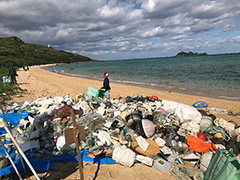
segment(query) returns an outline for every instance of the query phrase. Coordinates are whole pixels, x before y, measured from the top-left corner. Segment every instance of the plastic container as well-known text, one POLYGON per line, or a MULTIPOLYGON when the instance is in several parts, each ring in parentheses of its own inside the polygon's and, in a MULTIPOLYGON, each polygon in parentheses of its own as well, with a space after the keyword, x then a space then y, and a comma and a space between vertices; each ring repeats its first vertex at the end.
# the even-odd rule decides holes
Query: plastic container
POLYGON ((103 98, 104 96, 104 91, 96 89, 97 88, 89 87, 87 93, 87 95, 90 95, 94 97, 99 97, 103 98))
POLYGON ((149 166, 152 166, 153 163, 153 159, 152 159, 149 157, 141 155, 136 155, 136 160, 137 160, 149 166))
POLYGON ((178 156, 177 154, 172 154, 168 157, 168 161, 172 163, 174 163, 178 156))
POLYGON ((154 167, 159 170, 163 173, 165 173, 169 171, 171 167, 171 164, 163 159, 161 158, 157 158, 159 159, 154 160, 154 167))

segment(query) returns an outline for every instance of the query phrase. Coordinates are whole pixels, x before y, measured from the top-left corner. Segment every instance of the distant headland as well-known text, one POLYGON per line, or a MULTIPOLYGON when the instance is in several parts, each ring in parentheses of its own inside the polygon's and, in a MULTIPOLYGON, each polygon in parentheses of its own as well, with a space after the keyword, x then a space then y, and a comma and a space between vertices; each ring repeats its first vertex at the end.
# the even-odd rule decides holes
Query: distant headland
POLYGON ((21 39, 15 36, 11 37, 0 37, 0 66, 3 66, 7 67, 12 66, 10 65, 19 67, 24 66, 41 65, 46 64, 65 63, 86 62, 97 61, 87 57, 79 54, 68 52, 61 50, 57 50, 53 48, 49 45, 48 46, 28 43, 24 43, 21 39))
POLYGON ((183 52, 179 52, 175 57, 179 57, 190 56, 197 56, 208 55, 206 52, 202 53, 194 52, 196 53, 194 53, 190 51, 191 52, 187 52, 181 51, 183 52))

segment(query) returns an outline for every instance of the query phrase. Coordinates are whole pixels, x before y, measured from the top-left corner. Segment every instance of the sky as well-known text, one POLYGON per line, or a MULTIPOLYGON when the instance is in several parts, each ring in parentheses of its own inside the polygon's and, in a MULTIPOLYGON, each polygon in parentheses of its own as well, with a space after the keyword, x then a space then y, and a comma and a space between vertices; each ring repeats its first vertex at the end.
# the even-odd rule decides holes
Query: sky
POLYGON ((98 60, 113 60, 142 58, 175 56, 180 51, 214 54, 231 53, 240 52, 240 0, 0 0, 0 37, 4 37, 17 36, 26 43, 32 43, 50 46, 56 49, 80 54, 98 60))

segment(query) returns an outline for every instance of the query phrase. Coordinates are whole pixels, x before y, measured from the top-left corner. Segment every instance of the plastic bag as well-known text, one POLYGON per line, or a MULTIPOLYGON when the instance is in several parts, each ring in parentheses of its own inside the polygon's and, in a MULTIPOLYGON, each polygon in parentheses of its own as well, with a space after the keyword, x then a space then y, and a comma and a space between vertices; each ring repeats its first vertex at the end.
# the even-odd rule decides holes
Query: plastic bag
POLYGON ((160 154, 160 149, 157 143, 149 139, 143 139, 148 143, 148 147, 146 144, 147 148, 146 149, 142 149, 138 143, 136 139, 138 137, 136 136, 132 136, 132 145, 131 143, 132 149, 133 149, 140 154, 144 155, 145 156, 151 157, 151 155, 156 156, 159 152, 160 154))
POLYGON ((133 151, 129 149, 124 146, 117 146, 119 147, 115 147, 113 151, 112 159, 116 161, 116 162, 125 166, 131 167, 134 164, 136 155, 133 151))
POLYGON ((162 106, 166 111, 170 111, 175 112, 175 114, 179 117, 181 122, 186 122, 193 121, 199 124, 200 124, 202 116, 200 112, 195 108, 192 106, 175 102, 174 101, 162 100, 162 106))
POLYGON ((3 76, 2 78, 2 82, 5 83, 11 83, 11 81, 10 77, 6 76, 3 76))

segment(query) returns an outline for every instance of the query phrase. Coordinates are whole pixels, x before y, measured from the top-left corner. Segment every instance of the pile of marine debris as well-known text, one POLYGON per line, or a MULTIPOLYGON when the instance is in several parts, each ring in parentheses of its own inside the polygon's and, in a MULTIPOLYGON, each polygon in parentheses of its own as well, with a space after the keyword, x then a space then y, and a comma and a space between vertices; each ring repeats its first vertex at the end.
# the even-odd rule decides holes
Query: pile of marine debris
MULTIPOLYGON (((17 141, 25 152, 30 150, 57 155, 76 155, 75 144, 67 145, 65 141, 65 130, 73 126, 70 110, 74 109, 77 126, 84 126, 86 140, 81 141, 80 149, 87 149, 90 153, 89 157, 111 157, 118 163, 130 167, 137 163, 143 163, 149 166, 154 166, 163 173, 170 171, 173 176, 177 178, 192 179, 203 179, 205 173, 214 154, 218 148, 225 149, 232 149, 234 154, 238 156, 240 145, 240 130, 236 124, 217 117, 210 112, 228 113, 220 109, 213 108, 208 111, 198 109, 192 106, 166 100, 161 100, 154 96, 144 97, 137 94, 123 98, 116 98, 107 103, 104 99, 87 95, 81 94, 73 98, 69 95, 62 97, 57 96, 50 98, 45 97, 32 101, 26 101, 19 104, 15 103, 8 112, 17 112, 26 111, 30 114, 25 118, 20 120, 19 125, 11 130, 17 141)), ((3 138, 10 140, 8 133, 3 138)))

